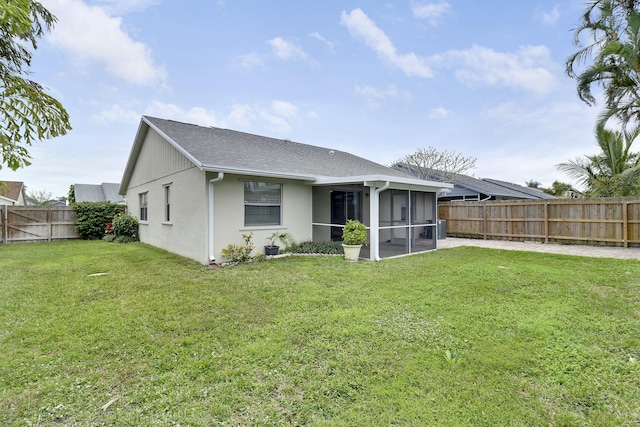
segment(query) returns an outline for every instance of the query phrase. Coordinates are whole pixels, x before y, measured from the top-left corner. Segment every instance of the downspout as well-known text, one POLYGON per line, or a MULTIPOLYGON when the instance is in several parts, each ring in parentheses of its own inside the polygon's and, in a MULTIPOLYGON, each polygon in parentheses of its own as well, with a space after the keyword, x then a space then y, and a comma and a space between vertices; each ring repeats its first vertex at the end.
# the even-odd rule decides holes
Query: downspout
POLYGON ((209 254, 209 259, 210 263, 215 263, 214 242, 214 183, 218 182, 223 180, 224 176, 224 172, 218 172, 217 177, 209 180, 208 182, 209 206, 208 226, 209 230, 209 240, 208 244, 209 254))
POLYGON ((380 261, 379 250, 379 197, 380 193, 390 187, 390 181, 386 181, 386 183, 381 187, 374 190, 370 208, 370 232, 371 254, 371 258, 375 261, 380 261))

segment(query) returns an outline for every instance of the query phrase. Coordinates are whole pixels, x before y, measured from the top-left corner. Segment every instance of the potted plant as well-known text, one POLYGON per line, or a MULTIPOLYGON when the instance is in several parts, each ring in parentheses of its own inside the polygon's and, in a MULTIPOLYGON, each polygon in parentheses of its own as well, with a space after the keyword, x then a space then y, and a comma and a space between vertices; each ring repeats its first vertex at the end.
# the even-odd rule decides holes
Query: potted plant
POLYGON ((358 261, 360 251, 363 244, 366 244, 367 240, 367 232, 364 224, 357 220, 350 219, 346 223, 343 229, 343 233, 342 237, 343 241, 343 249, 345 256, 345 260, 353 262, 358 261))
POLYGON ((264 246, 265 254, 267 256, 279 255, 279 249, 280 247, 276 245, 276 242, 279 241, 283 243, 287 248, 291 244, 292 240, 291 236, 288 233, 275 231, 271 236, 267 238, 268 244, 264 246))

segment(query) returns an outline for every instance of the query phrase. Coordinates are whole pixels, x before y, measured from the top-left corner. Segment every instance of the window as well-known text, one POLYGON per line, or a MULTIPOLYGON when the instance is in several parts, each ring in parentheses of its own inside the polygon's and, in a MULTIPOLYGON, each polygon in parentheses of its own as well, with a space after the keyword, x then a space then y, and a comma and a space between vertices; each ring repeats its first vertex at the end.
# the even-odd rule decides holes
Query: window
POLYGON ((168 185, 164 187, 164 196, 165 206, 164 221, 166 222, 170 222, 171 218, 170 213, 170 185, 169 187, 168 185))
POLYGON ((276 225, 281 225, 281 201, 282 185, 277 183, 250 181, 245 181, 244 187, 245 226, 276 225))
POLYGON ((147 216, 148 209, 147 204, 147 199, 148 193, 144 192, 146 193, 143 193, 139 194, 140 214, 140 221, 147 221, 148 217, 147 216))

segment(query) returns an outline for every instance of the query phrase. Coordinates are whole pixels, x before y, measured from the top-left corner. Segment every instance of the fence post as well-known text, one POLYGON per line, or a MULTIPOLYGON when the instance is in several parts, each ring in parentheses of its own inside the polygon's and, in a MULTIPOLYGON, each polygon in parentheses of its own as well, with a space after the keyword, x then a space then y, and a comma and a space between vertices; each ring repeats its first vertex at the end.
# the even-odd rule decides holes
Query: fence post
POLYGON ((549 241, 549 206, 550 204, 548 200, 544 202, 544 243, 548 243, 549 241))
POLYGON ((483 239, 486 240, 487 240, 487 215, 487 211, 486 206, 487 208, 486 202, 480 202, 482 203, 483 221, 483 239))
POLYGON ((622 217, 623 223, 622 227, 623 227, 622 233, 623 243, 623 247, 628 248, 628 202, 623 200, 622 205, 622 210, 623 208, 622 217))

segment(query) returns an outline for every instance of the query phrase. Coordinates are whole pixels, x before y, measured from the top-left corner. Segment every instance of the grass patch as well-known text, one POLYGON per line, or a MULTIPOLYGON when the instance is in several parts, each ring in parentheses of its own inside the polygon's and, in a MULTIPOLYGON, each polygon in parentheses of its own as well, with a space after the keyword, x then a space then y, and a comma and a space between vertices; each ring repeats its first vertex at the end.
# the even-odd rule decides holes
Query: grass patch
POLYGON ((291 257, 212 271, 193 262, 142 244, 115 245, 99 241, 73 241, 47 244, 0 245, 0 425, 146 425, 151 426, 272 425, 514 425, 635 425, 640 419, 640 263, 636 261, 587 258, 475 248, 457 248, 380 262, 345 263, 341 257, 291 257))

